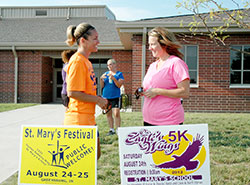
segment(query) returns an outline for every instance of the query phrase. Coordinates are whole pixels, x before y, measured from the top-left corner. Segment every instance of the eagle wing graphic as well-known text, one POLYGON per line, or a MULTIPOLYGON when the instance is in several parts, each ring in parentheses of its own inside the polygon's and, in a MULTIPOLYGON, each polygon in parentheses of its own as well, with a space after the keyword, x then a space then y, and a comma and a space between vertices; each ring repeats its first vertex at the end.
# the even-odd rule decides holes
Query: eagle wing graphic
POLYGON ((156 168, 165 168, 163 169, 175 168, 173 169, 179 168, 183 166, 187 169, 185 170, 192 170, 198 167, 199 162, 198 160, 192 161, 191 161, 199 152, 203 142, 204 138, 204 136, 200 137, 199 133, 191 144, 189 144, 189 145, 184 152, 180 156, 174 155, 171 156, 175 158, 175 160, 168 162, 163 163, 158 165, 155 165, 156 168))

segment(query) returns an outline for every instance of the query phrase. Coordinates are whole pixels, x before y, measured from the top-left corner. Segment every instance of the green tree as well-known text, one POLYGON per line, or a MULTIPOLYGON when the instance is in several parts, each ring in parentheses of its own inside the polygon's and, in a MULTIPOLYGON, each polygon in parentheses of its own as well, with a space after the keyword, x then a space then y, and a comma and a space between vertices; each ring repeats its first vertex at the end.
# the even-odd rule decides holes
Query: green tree
MULTIPOLYGON (((217 1, 213 0, 184 0, 181 2, 177 2, 177 8, 183 8, 193 13, 193 20, 185 25, 182 20, 180 24, 183 28, 184 27, 188 28, 191 34, 190 36, 200 35, 201 36, 205 36, 216 45, 226 47, 235 50, 225 43, 225 41, 229 36, 227 32, 230 27, 236 27, 241 29, 250 30, 249 18, 250 16, 250 1, 245 0, 241 0, 242 5, 243 3, 243 7, 241 10, 239 4, 234 0, 230 0, 235 6, 235 10, 230 10, 217 1), (207 10, 205 11, 209 13, 201 13, 202 10, 207 10)), ((243 51, 239 51, 248 54, 250 54, 249 52, 243 51)), ((183 39, 188 36, 182 34, 183 39)))

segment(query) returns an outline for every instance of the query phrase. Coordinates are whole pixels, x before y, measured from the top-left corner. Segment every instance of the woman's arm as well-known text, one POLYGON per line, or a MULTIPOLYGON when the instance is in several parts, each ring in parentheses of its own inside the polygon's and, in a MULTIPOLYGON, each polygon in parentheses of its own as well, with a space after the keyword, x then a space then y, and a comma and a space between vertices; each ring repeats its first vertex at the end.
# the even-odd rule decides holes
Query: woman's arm
POLYGON ((155 88, 151 88, 149 89, 145 92, 143 92, 143 95, 149 98, 154 98, 154 97, 159 95, 166 96, 173 98, 187 98, 189 97, 190 85, 190 80, 188 79, 185 80, 177 84, 177 88, 175 89, 169 89, 155 88))
POLYGON ((69 97, 72 98, 76 99, 80 101, 87 102, 91 102, 95 103, 100 107, 103 109, 105 109, 107 105, 107 100, 98 96, 86 94, 86 93, 79 91, 69 91, 68 94, 69 97))
MULTIPOLYGON (((118 88, 121 88, 121 86, 123 85, 124 79, 120 78, 118 80, 114 77, 114 75, 111 74, 109 74, 110 79, 113 80, 115 84, 118 88)), ((121 73, 120 73, 121 74, 121 73)), ((121 76, 122 76, 122 75, 121 76)))
POLYGON ((114 76, 113 78, 111 78, 114 82, 117 87, 120 88, 123 84, 124 80, 122 79, 117 80, 114 76))
POLYGON ((104 82, 101 78, 100 83, 100 88, 103 89, 104 87, 104 82))

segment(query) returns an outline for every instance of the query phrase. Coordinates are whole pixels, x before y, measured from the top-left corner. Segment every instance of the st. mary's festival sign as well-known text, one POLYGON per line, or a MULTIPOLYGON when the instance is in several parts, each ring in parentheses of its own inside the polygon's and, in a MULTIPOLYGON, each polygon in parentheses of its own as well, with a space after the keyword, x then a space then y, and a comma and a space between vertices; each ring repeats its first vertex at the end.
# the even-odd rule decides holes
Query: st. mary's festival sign
POLYGON ((84 184, 91 185, 97 185, 97 127, 95 126, 82 127, 77 126, 23 126, 21 133, 20 161, 19 168, 19 174, 18 185, 39 185, 46 184, 71 185, 80 185, 84 184))
POLYGON ((208 133, 208 128, 207 124, 194 124, 190 125, 142 127, 127 127, 119 128, 119 146, 120 164, 121 184, 124 185, 210 185, 210 167, 209 156, 208 133))

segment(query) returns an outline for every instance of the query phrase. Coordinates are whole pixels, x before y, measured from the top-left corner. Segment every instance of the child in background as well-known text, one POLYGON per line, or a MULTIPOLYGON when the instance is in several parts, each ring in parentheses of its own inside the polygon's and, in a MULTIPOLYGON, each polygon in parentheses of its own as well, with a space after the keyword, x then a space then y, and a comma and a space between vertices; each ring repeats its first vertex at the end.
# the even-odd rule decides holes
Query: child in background
POLYGON ((66 108, 68 108, 69 98, 67 95, 67 90, 66 75, 68 74, 66 74, 68 63, 70 59, 70 57, 76 52, 72 50, 66 50, 61 53, 62 61, 64 62, 62 70, 62 78, 63 82, 62 89, 61 93, 62 103, 66 108))

